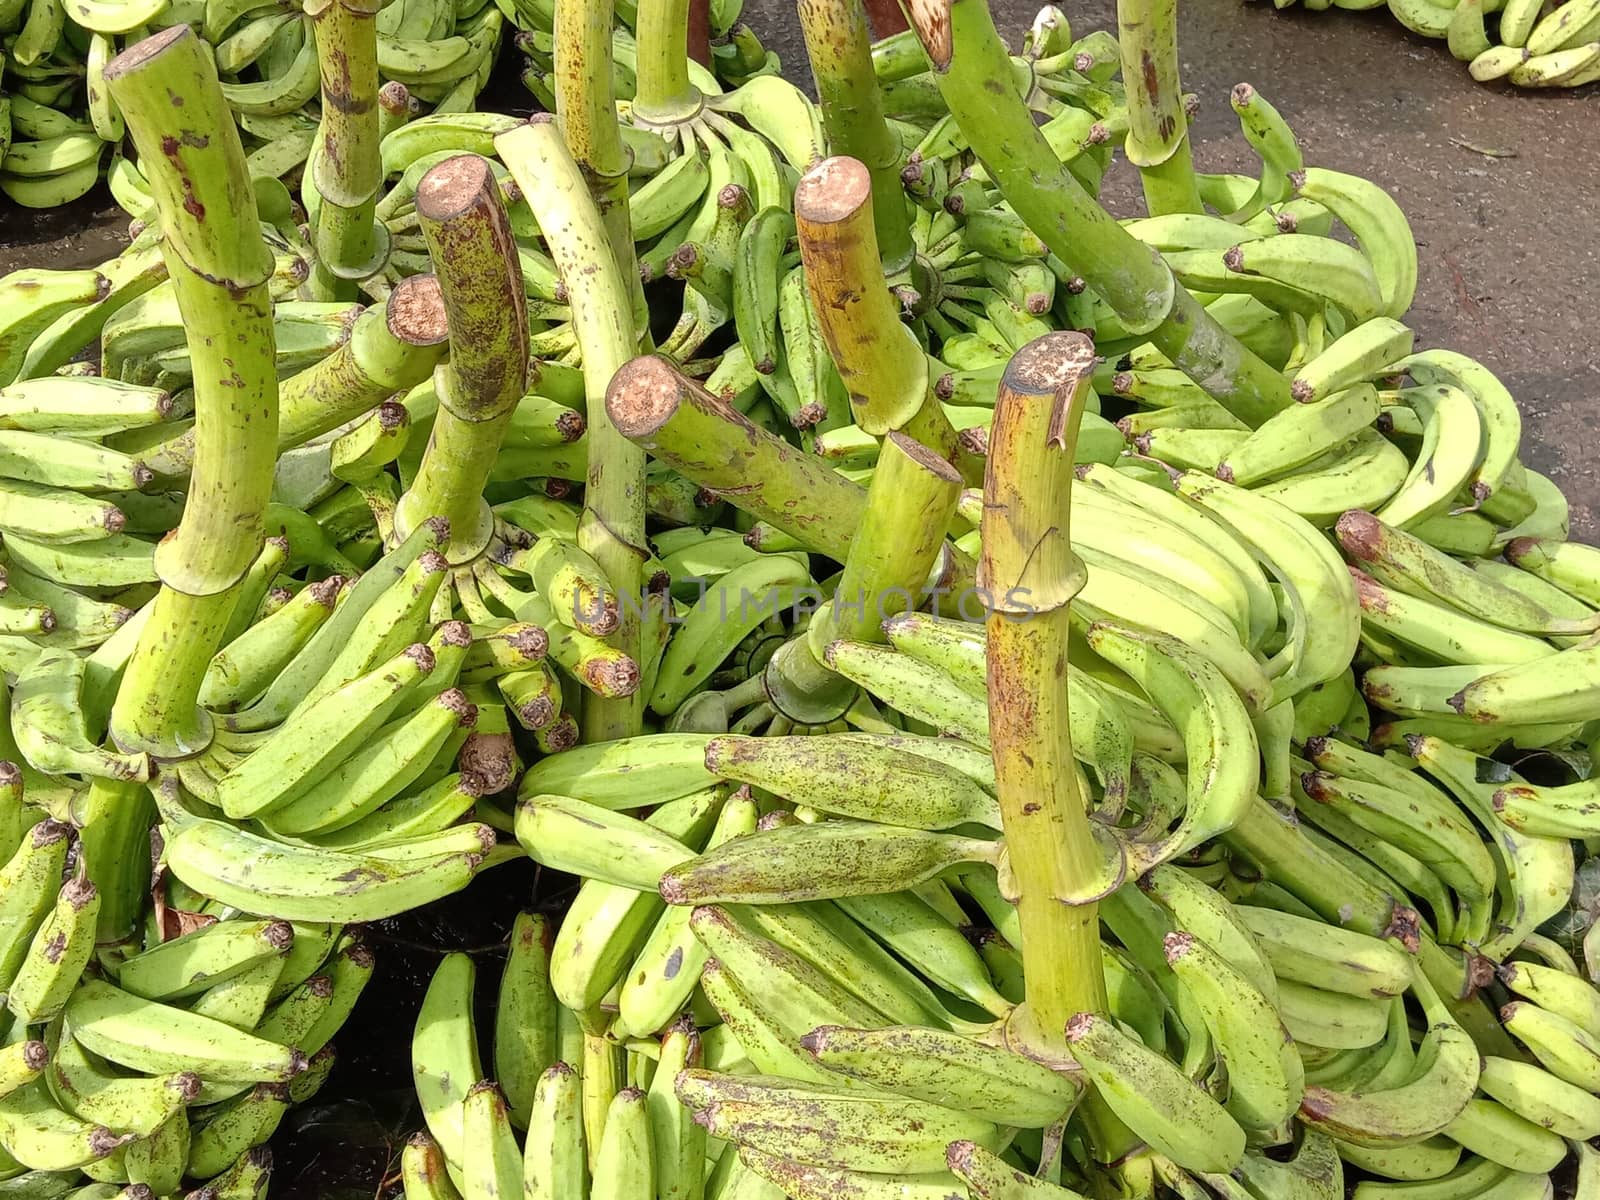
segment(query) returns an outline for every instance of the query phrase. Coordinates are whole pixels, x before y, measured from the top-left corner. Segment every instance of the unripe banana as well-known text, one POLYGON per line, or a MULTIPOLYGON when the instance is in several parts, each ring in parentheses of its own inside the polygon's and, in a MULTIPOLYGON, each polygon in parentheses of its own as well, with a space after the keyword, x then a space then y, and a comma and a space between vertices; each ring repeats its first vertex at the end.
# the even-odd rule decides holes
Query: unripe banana
POLYGON ((1592 1036, 1600 1036, 1600 993, 1583 977, 1534 962, 1514 961, 1498 967, 1499 978, 1513 994, 1560 1015, 1573 1022, 1592 1036))
POLYGON ((1516 1171, 1530 1173, 1548 1173, 1566 1157, 1567 1145, 1558 1135, 1521 1117, 1493 1100, 1476 1096, 1446 1129, 1446 1135, 1474 1153, 1516 1171))
POLYGON ((522 1156, 513 1133, 505 1099, 496 1083, 484 1081, 473 1085, 468 1092, 463 1107, 463 1142, 467 1150, 461 1172, 462 1190, 472 1200, 520 1196, 522 1189, 522 1156))
POLYGON ((1204 1093, 1172 1063, 1145 1047, 1105 1017, 1080 1012, 1067 1025, 1067 1039, 1070 1051, 1103 1101, 1130 1130, 1185 1169, 1224 1173, 1236 1167, 1244 1156, 1245 1130, 1213 1099, 1204 1093))
POLYGON ((60 887, 54 910, 39 928, 19 968, 7 987, 7 1005, 22 1026, 51 1020, 65 1004, 93 953, 100 899, 94 884, 86 879, 73 879, 60 887))
POLYGON ((994 1149, 1000 1140, 996 1126, 967 1114, 903 1097, 877 1097, 860 1093, 835 1093, 782 1080, 728 1076, 692 1069, 681 1072, 676 1081, 677 1096, 713 1136, 809 1165, 884 1174, 913 1173, 938 1170, 943 1166, 945 1145, 952 1140, 970 1140, 994 1149))
POLYGON ((556 1002, 549 983, 549 941, 552 935, 548 922, 542 915, 523 912, 515 918, 510 937, 510 948, 498 995, 493 1046, 495 1072, 505 1092, 512 1123, 527 1129, 539 1079, 556 1058, 556 1002))
POLYGON ((49 1060, 49 1049, 43 1041, 18 1040, 0 1049, 0 1099, 40 1077, 49 1060))
MULTIPOLYGON (((659 895, 595 881, 585 882, 569 909, 552 949, 551 982, 556 995, 567 1008, 582 1012, 600 1001, 619 982, 664 906, 659 895)), ((724 800, 719 789, 710 789, 659 805, 646 821, 653 829, 691 846, 700 846, 709 833, 724 800)))
POLYGON ((801 1039, 801 1046, 829 1070, 842 1072, 884 1090, 956 1108, 997 1124, 1040 1129, 1067 1114, 1081 1094, 1082 1086, 1073 1076, 1055 1072, 1010 1050, 946 1032, 912 1026, 867 1030, 822 1025, 801 1039))
POLYGON ((1561 1136, 1574 1139, 1588 1139, 1600 1132, 1600 1099, 1535 1065, 1490 1055, 1484 1057, 1479 1085, 1485 1093, 1518 1115, 1561 1136))
POLYGON ((1167 961, 1196 1002, 1212 1040, 1227 1069, 1229 1086, 1225 1107, 1255 1140, 1270 1143, 1286 1140, 1303 1091, 1304 1069, 1291 1038, 1275 1015, 1271 1001, 1234 968, 1192 934, 1177 932, 1165 936, 1164 947, 1167 961))
POLYGON ((557 1200, 588 1194, 588 1167, 581 1104, 581 1088, 577 1072, 565 1062, 557 1061, 541 1076, 535 1094, 524 1160, 523 1189, 526 1200, 557 1200))
POLYGON ((306 1056, 296 1048, 282 1046, 181 1009, 136 997, 101 981, 85 981, 68 1001, 66 1016, 78 1041, 91 1051, 130 1068, 154 1074, 172 1071, 196 1070, 205 1078, 225 1082, 286 1081, 305 1069, 306 1056))
MULTIPOLYGON (((660 914, 650 935, 623 980, 618 1002, 618 1024, 636 1036, 646 1036, 665 1027, 690 997, 709 954, 690 930, 691 908, 673 905, 660 914)), ((707 843, 709 848, 755 831, 758 812, 755 802, 738 793, 727 800, 707 843)))
POLYGON ((644 821, 570 798, 540 793, 518 803, 515 823, 518 840, 536 861, 571 874, 648 892, 655 889, 665 871, 694 857, 694 853, 680 841, 651 828, 644 821))
POLYGON ((1379 316, 1362 323, 1328 344, 1320 354, 1300 368, 1290 388, 1294 398, 1301 403, 1313 402, 1380 375, 1410 354, 1414 343, 1413 332, 1391 317, 1379 316))
POLYGON ((425 992, 411 1044, 413 1079, 428 1128, 448 1162, 458 1170, 466 1164, 469 1150, 465 1140, 465 1102, 468 1091, 482 1076, 472 1012, 475 965, 469 956, 460 953, 444 956, 425 992))
POLYGON ((125 960, 118 969, 118 984, 122 989, 151 1000, 168 1001, 196 996, 241 974, 269 958, 280 958, 289 951, 294 939, 293 927, 282 921, 251 921, 232 920, 218 922, 163 942, 125 960))
POLYGON ((105 1127, 82 1122, 54 1105, 42 1080, 37 1079, 0 1098, 0 1147, 4 1147, 12 1161, 38 1172, 72 1172, 106 1158, 132 1139, 126 1135, 118 1136, 105 1127))
POLYGON ((47 918, 56 900, 58 886, 72 835, 71 826, 48 818, 38 823, 23 835, 21 843, 0 871, 0 980, 8 986, 27 955, 36 931, 47 918))
POLYGON ((461 889, 469 882, 493 844, 493 831, 484 825, 464 826, 468 844, 447 832, 411 842, 401 858, 389 846, 364 854, 286 845, 214 820, 194 818, 168 838, 167 863, 175 875, 202 893, 240 908, 293 920, 329 922, 369 920, 389 916, 461 889))
POLYGON ((853 821, 827 821, 816 824, 763 831, 725 844, 661 876, 660 894, 672 904, 734 903, 763 904, 879 894, 914 887, 963 862, 996 862, 1000 846, 984 840, 853 821))
POLYGON ((402 701, 406 693, 436 666, 432 652, 419 642, 403 650, 387 662, 316 699, 301 704, 268 742, 218 782, 217 806, 236 819, 272 812, 297 800, 339 767, 343 759, 381 727, 402 701), (353 722, 350 713, 362 714, 353 722))
POLYGON ((1575 1022, 1530 1002, 1518 1001, 1502 1007, 1500 1014, 1502 1025, 1529 1048, 1540 1063, 1557 1077, 1591 1092, 1600 1091, 1600 1042, 1575 1022))

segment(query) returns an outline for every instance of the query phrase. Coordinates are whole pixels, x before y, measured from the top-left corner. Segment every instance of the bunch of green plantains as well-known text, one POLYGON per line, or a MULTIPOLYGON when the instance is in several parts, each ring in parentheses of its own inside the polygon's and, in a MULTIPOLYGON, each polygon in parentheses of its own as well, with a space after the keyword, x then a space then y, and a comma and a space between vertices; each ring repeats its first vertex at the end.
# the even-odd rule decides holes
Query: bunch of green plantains
MULTIPOLYGON (((148 202, 146 181, 121 151, 127 125, 104 72, 118 51, 155 30, 188 25, 204 38, 257 176, 278 176, 297 169, 319 151, 319 100, 332 94, 339 109, 374 113, 387 131, 425 111, 439 115, 472 111, 490 80, 508 26, 538 66, 528 73, 529 86, 553 109, 547 85, 553 48, 554 5, 503 0, 395 0, 310 0, 293 4, 271 0, 8 0, 0 9, 5 48, 0 57, 0 192, 20 207, 51 208, 82 197, 106 174, 119 201, 139 211, 148 202)), ((711 5, 711 62, 699 70, 714 90, 717 78, 736 82, 778 70, 778 60, 739 19, 740 3, 711 5)), ((631 41, 625 27, 618 30, 618 95, 632 95, 631 41)))
MULTIPOLYGON (((1446 40, 1450 55, 1467 64, 1473 80, 1485 83, 1504 81, 1523 88, 1580 87, 1600 80, 1600 5, 1591 0, 1405 0, 1306 0, 1306 9, 1342 8, 1364 10, 1385 6, 1403 27, 1426 38, 1446 40)), ((1296 0, 1272 0, 1277 8, 1290 7, 1296 0)))
POLYGON ((423 1122, 396 1172, 408 1200, 1006 1200, 1111 1196, 1291 1200, 1543 1200, 1557 1179, 1600 1197, 1600 935, 1570 897, 1600 823, 1600 551, 1569 540, 1561 491, 1521 462, 1517 404, 1481 363, 1413 343, 1417 248, 1400 206, 1377 184, 1308 164, 1282 115, 1246 84, 1230 100, 1261 169, 1248 177, 1195 170, 1171 0, 1121 0, 1115 37, 1045 8, 1010 53, 982 0, 918 0, 909 31, 873 44, 856 0, 807 0, 800 13, 819 103, 754 59, 720 76, 691 64, 682 0, 648 0, 619 23, 607 0, 562 0, 528 17, 529 82, 560 116, 441 112, 402 121, 379 98, 383 13, 316 26, 323 102, 303 153, 247 151, 212 47, 180 22, 122 49, 100 72, 133 146, 111 180, 134 222, 126 251, 94 270, 25 270, 0 279, 0 995, 0 1198, 256 1200, 269 1186, 269 1141, 288 1107, 315 1094, 376 961, 359 927, 420 908, 517 859, 575 883, 567 909, 517 915, 483 1044, 473 955, 445 955, 423 998, 412 1055, 423 1122), (1142 181, 1146 215, 1113 220, 1096 196, 1119 149, 1142 181))

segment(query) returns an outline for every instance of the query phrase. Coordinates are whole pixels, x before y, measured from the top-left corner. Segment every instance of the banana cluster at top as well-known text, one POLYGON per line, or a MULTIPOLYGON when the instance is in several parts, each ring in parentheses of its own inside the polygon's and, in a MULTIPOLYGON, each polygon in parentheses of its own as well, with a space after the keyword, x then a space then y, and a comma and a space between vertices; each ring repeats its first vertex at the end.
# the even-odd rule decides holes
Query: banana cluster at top
POLYGON ((376 966, 358 926, 418 909, 517 859, 576 882, 565 910, 516 916, 486 1040, 475 1025, 476 957, 446 954, 424 996, 411 1053, 424 1124, 399 1164, 408 1198, 583 1200, 1013 1200, 1017 1197, 1542 1198, 1573 1168, 1582 1200, 1600 1195, 1600 945, 1571 935, 1574 874, 1600 828, 1591 748, 1600 711, 1600 556, 1568 538, 1560 489, 1522 463, 1518 406, 1487 366, 1413 338, 1418 249, 1400 205, 1377 183, 1310 164, 1281 113, 1245 83, 1229 98, 1259 170, 1225 175, 1195 169, 1169 0, 1122 0, 1116 37, 1044 8, 1011 53, 980 0, 914 5, 911 30, 873 43, 856 3, 815 0, 800 11, 818 101, 784 78, 733 5, 712 5, 713 67, 689 59, 685 2, 424 8, 404 1, 145 17, 105 36, 89 95, 127 123, 109 182, 134 224, 127 250, 94 270, 25 270, 0 279, 0 1036, 0 1195, 259 1197, 279 1119, 327 1078, 337 1033, 376 966), (471 112, 506 18, 518 25, 530 90, 561 119, 471 112), (1146 215, 1114 221, 1096 197, 1119 152, 1139 171, 1146 215))
MULTIPOLYGON (((1473 80, 1485 83, 1504 80, 1514 86, 1528 88, 1580 87, 1600 80, 1600 7, 1591 0, 1462 0, 1443 4, 1430 0, 1306 0, 1307 9, 1344 8, 1361 11, 1384 6, 1405 29, 1431 39, 1445 39, 1451 56, 1467 64, 1473 80)), ((1295 0, 1273 0, 1277 8, 1289 7, 1295 0)))

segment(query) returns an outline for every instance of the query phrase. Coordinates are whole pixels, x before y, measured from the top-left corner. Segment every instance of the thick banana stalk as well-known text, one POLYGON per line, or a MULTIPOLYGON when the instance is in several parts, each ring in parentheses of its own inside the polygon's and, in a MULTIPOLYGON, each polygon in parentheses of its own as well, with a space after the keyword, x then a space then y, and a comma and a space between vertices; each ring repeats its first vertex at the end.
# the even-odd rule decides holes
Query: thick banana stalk
POLYGON ((636 83, 630 116, 636 125, 669 127, 683 124, 699 115, 703 105, 703 96, 690 80, 688 70, 691 3, 687 0, 643 0, 638 5, 635 32, 637 44, 636 83))
POLYGON ((1095 903, 1067 904, 1057 898, 1081 895, 1083 880, 1100 875, 1100 854, 1092 838, 1071 748, 1066 681, 1070 603, 1087 576, 1067 537, 1074 445, 1095 362, 1093 341, 1079 333, 1051 333, 1025 346, 1012 358, 1001 381, 991 433, 985 493, 979 585, 987 592, 987 669, 992 753, 1019 919, 1027 990, 1024 1010, 1012 1019, 1011 1029, 1045 1052, 1066 1057, 1065 1027, 1074 1014, 1104 1012, 1107 1005, 1095 903))
POLYGON ((945 535, 960 492, 961 478, 949 464, 919 443, 897 433, 887 435, 868 491, 866 515, 853 541, 832 602, 814 616, 806 635, 787 642, 770 658, 763 678, 769 699, 780 713, 801 724, 824 724, 842 717, 859 692, 855 684, 830 670, 822 661, 822 651, 835 640, 883 642, 882 623, 892 615, 920 607, 927 580, 945 546, 945 535))
MULTIPOLYGON (((400 281, 383 303, 366 309, 356 320, 348 338, 331 353, 282 381, 279 386, 278 451, 297 447, 354 419, 397 392, 405 392, 428 378, 447 348, 446 313, 435 276, 421 273, 400 281)), ((161 479, 180 480, 194 467, 195 429, 187 429, 144 452, 144 460, 161 479)))
POLYGON ((432 433, 416 477, 395 509, 395 540, 401 540, 424 521, 439 516, 449 521, 451 536, 445 557, 459 565, 482 553, 493 535, 494 520, 482 492, 517 404, 526 391, 529 357, 529 324, 517 250, 501 193, 487 159, 471 153, 447 158, 429 170, 418 186, 416 212, 435 265, 449 330, 450 356, 434 375, 440 402, 432 433))
POLYGON ((235 589, 260 551, 263 539, 262 514, 271 493, 278 414, 274 332, 269 287, 274 258, 261 238, 255 195, 236 128, 217 79, 211 51, 187 26, 176 25, 132 46, 107 65, 105 79, 133 138, 150 185, 163 235, 163 253, 182 314, 194 373, 195 453, 187 503, 178 529, 157 547, 154 563, 163 585, 128 666, 110 716, 110 733, 120 747, 179 758, 204 748, 210 740, 209 720, 197 703, 199 688, 236 601, 235 589))
POLYGON ((843 561, 866 508, 866 490, 831 469, 822 459, 808 454, 752 422, 658 356, 641 356, 626 364, 611 381, 604 406, 609 419, 622 435, 707 490, 724 496, 737 507, 799 539, 806 547, 843 561))
POLYGON ((884 116, 882 95, 872 67, 870 36, 861 0, 800 0, 798 11, 813 77, 816 83, 829 150, 862 162, 871 174, 869 218, 881 256, 872 263, 873 274, 891 275, 909 268, 914 250, 903 185, 900 180, 903 152, 899 137, 891 130, 884 116))
MULTIPOLYGON (((647 329, 647 316, 631 230, 628 177, 631 157, 618 124, 613 86, 612 32, 614 0, 565 0, 556 7, 554 27, 555 118, 566 147, 582 174, 596 207, 618 271, 628 290, 630 304, 621 311, 632 313, 636 333, 647 329)), ((531 202, 543 181, 535 189, 523 188, 531 202)))
MULTIPOLYGON (((640 623, 645 545, 645 453, 615 425, 607 399, 607 384, 639 347, 631 319, 629 278, 636 280, 630 240, 624 256, 613 239, 611 256, 607 257, 607 239, 615 236, 602 207, 592 203, 583 179, 584 161, 566 150, 556 125, 547 120, 530 122, 496 138, 496 148, 529 201, 561 278, 565 280, 584 368, 589 449, 583 513, 577 531, 578 546, 598 564, 619 598, 619 626, 608 642, 638 662, 640 658, 640 623)), ((584 698, 583 731, 589 740, 602 741, 639 733, 642 716, 642 695, 584 698)), ((626 237, 626 203, 622 223, 626 237)))
MULTIPOLYGON (((822 459, 804 452, 752 422, 658 356, 640 356, 617 372, 607 393, 606 410, 620 432, 705 489, 722 496, 738 508, 796 538, 802 546, 845 562, 867 512, 867 490, 834 471, 822 459)), ((973 585, 975 563, 965 553, 951 547, 944 585, 956 593, 973 585)))
POLYGON ((836 366, 849 392, 855 423, 877 437, 897 428, 952 461, 958 455, 957 434, 933 392, 929 360, 910 329, 899 320, 894 300, 882 279, 881 255, 888 254, 874 229, 875 197, 870 168, 853 157, 832 157, 815 166, 801 181, 795 192, 796 227, 813 308, 836 366))
POLYGON ((1123 79, 1128 90, 1129 129, 1123 144, 1130 161, 1139 167, 1148 213, 1152 217, 1170 213, 1203 211, 1195 180, 1185 104, 1180 90, 1176 0, 1118 0, 1117 15, 1123 79))
POLYGON ((383 184, 379 129, 377 31, 378 0, 309 0, 305 10, 312 19, 321 79, 321 123, 305 182, 308 213, 314 214, 312 242, 316 252, 311 279, 313 295, 320 300, 354 299, 358 282, 378 272, 388 255, 387 227, 373 219, 376 201, 383 184))
POLYGON ((985 0, 922 0, 908 5, 908 16, 935 68, 934 76, 945 102, 1007 201, 1051 250, 1111 306, 1131 332, 1143 332, 1173 364, 1205 388, 1233 414, 1253 426, 1291 404, 1287 380, 1234 338, 1175 280, 1163 261, 1100 207, 1055 155, 1011 84, 1012 67, 985 0))

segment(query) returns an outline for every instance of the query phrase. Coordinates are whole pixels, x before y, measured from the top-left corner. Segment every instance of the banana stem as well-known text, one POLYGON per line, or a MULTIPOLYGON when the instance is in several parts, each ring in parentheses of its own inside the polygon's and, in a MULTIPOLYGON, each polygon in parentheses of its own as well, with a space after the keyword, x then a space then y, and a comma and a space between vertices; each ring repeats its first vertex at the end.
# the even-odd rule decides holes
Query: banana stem
POLYGON ((631 155, 622 140, 613 92, 612 0, 562 0, 556 6, 554 28, 554 64, 556 119, 570 155, 582 172, 599 213, 615 263, 630 292, 631 309, 637 334, 649 328, 628 211, 628 173, 631 155))
POLYGON ((1130 161, 1139 168, 1149 214, 1153 216, 1169 213, 1203 211, 1194 175, 1186 109, 1180 86, 1176 0, 1118 0, 1117 11, 1123 77, 1125 81, 1130 126, 1123 147, 1130 161))
MULTIPOLYGON (((866 489, 836 473, 825 462, 760 427, 682 373, 665 358, 640 355, 617 372, 606 395, 606 409, 619 432, 706 491, 795 538, 806 547, 844 563, 866 512, 866 489)), ((971 561, 964 560, 966 581, 971 581, 971 561)))
POLYGON ((407 391, 430 376, 448 348, 448 321, 439 283, 433 274, 418 274, 404 278, 381 304, 368 308, 355 323, 350 339, 326 358, 286 379, 280 386, 279 450, 297 446, 339 427, 397 392, 407 391))
POLYGON ((416 212, 435 268, 449 333, 450 356, 434 373, 440 404, 416 478, 396 506, 394 535, 397 542, 428 518, 443 517, 451 524, 447 557, 453 564, 468 561, 482 552, 492 537, 494 520, 482 493, 517 404, 527 389, 530 336, 525 293, 514 235, 489 161, 475 154, 459 154, 436 165, 419 181, 416 212))
POLYGON ((1011 873, 1016 887, 1026 991, 1023 1034, 1049 1052, 1064 1052, 1066 1022, 1079 1011, 1103 1012, 1107 1005, 1095 904, 1064 904, 1058 897, 1082 894, 1081 881, 1099 875, 1099 852, 1092 837, 1071 747, 1067 680, 1070 601, 1086 580, 1083 565, 1071 549, 1067 533, 1075 442, 1096 359, 1092 340, 1076 332, 1050 333, 1023 347, 1009 362, 999 388, 990 442, 984 504, 979 585, 987 594, 987 675, 992 753, 1011 873))
POLYGON ((907 15, 934 67, 937 84, 949 110, 1011 206, 1054 253, 1103 297, 1132 331, 1144 333, 1177 366, 1252 427, 1291 404, 1287 380, 1227 333, 1174 279, 1158 254, 1120 226, 1085 190, 1055 156, 1020 96, 1014 94, 1012 61, 1000 40, 985 0, 901 0, 907 15))
POLYGON ((387 228, 373 218, 383 179, 380 151, 376 15, 381 6, 378 0, 308 0, 304 8, 312 20, 321 77, 321 119, 316 148, 305 182, 317 192, 313 241, 316 254, 311 277, 312 292, 318 299, 355 299, 358 283, 379 271, 388 255, 387 228))
POLYGON ((797 233, 813 307, 831 355, 849 393, 856 424, 876 437, 898 428, 948 460, 958 455, 957 434, 932 390, 933 379, 927 357, 912 331, 899 320, 893 297, 883 280, 879 241, 874 224, 874 183, 867 166, 852 157, 831 157, 816 165, 799 181, 794 200, 797 233))
MULTIPOLYGON (((606 401, 608 383, 639 347, 629 301, 632 289, 607 252, 607 229, 585 186, 582 172, 552 122, 535 120, 496 138, 496 149, 527 197, 560 277, 568 283, 569 304, 582 359, 588 423, 585 505, 578 529, 578 545, 600 565, 617 596, 627 599, 621 606, 622 623, 608 641, 639 662, 644 559, 648 556, 645 532, 645 452, 616 428, 606 401)), ((584 696, 583 725, 587 740, 606 740, 638 733, 642 722, 642 696, 604 698, 591 694, 584 696)))
POLYGON ((198 688, 235 604, 236 590, 263 544, 262 516, 272 488, 278 414, 272 305, 268 287, 274 259, 261 237, 255 195, 238 134, 219 84, 211 52, 187 26, 177 24, 128 48, 105 68, 106 83, 124 116, 148 179, 163 237, 163 253, 185 327, 194 378, 194 460, 188 497, 179 526, 156 550, 154 563, 163 585, 129 662, 110 716, 110 734, 120 747, 168 759, 203 750, 210 740, 210 719, 197 705, 198 688))
POLYGON ((782 714, 801 724, 825 724, 844 715, 859 689, 827 667, 821 659, 822 650, 836 640, 883 642, 882 623, 895 614, 920 607, 929 576, 945 547, 945 538, 963 483, 951 465, 915 440, 893 431, 885 438, 868 491, 864 518, 853 539, 833 599, 814 616, 806 634, 784 643, 769 661, 764 677, 768 699, 782 714))
POLYGON ((860 160, 870 173, 873 202, 869 218, 874 224, 881 261, 873 263, 874 274, 894 275, 910 266, 914 249, 900 170, 903 154, 900 140, 887 123, 871 58, 871 41, 861 0, 799 0, 798 11, 819 98, 830 153, 860 160))
POLYGON ((631 112, 635 123, 654 126, 674 126, 691 119, 698 114, 702 106, 701 93, 690 81, 688 71, 690 0, 640 0, 635 32, 637 46, 636 87, 631 112))
MULTIPOLYGON (((397 285, 383 303, 367 308, 355 322, 349 338, 329 355, 280 383, 277 447, 280 452, 301 445, 354 419, 396 393, 408 391, 430 375, 445 353, 447 338, 446 316, 437 281, 432 274, 409 276, 397 285)), ((192 427, 143 452, 144 460, 161 480, 182 480, 193 469, 196 433, 192 427)))

